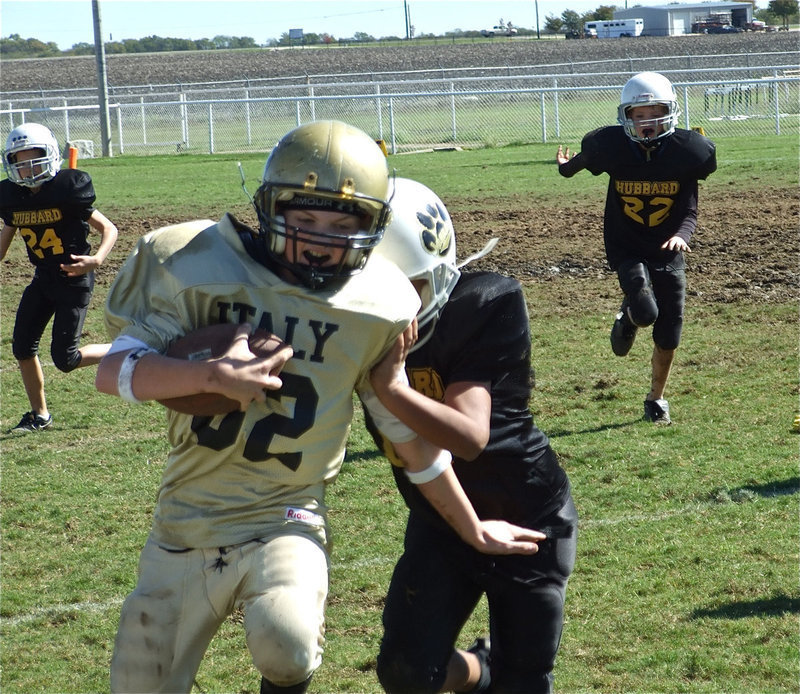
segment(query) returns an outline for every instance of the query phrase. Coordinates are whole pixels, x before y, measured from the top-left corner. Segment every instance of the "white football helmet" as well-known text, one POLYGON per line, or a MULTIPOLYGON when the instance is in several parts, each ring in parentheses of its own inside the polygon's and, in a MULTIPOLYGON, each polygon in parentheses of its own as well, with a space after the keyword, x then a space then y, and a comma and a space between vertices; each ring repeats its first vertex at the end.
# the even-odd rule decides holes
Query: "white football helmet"
POLYGON ((670 81, 661 74, 653 72, 643 72, 633 76, 623 87, 621 95, 621 102, 618 108, 618 121, 623 127, 628 137, 637 142, 649 143, 671 135, 676 128, 680 114, 676 94, 670 81), (652 120, 652 127, 662 126, 664 130, 653 137, 641 137, 637 135, 635 123, 628 117, 628 111, 631 107, 660 104, 667 108, 667 115, 652 120))
POLYGON ((391 204, 391 218, 382 240, 374 251, 397 265, 410 280, 421 280, 425 283, 419 289, 422 305, 417 317, 420 333, 420 337, 413 350, 426 343, 432 333, 435 322, 461 275, 456 263, 456 246, 455 233, 450 216, 443 202, 433 191, 419 182, 405 178, 397 178, 391 204), (424 326, 431 326, 422 334, 424 326))
POLYGON ((60 171, 62 162, 58 142, 48 127, 36 123, 25 123, 13 129, 7 138, 3 158, 3 164, 7 177, 16 184, 27 187, 37 187, 51 179, 60 171), (17 152, 30 149, 40 149, 44 153, 41 157, 18 163, 15 160, 17 152), (24 168, 27 175, 21 174, 24 168))
POLYGON ((276 263, 287 268, 310 289, 322 289, 334 281, 344 280, 362 269, 373 249, 382 238, 389 213, 389 178, 386 158, 377 143, 363 131, 340 121, 317 121, 297 127, 282 138, 270 154, 265 166, 261 184, 254 197, 254 204, 268 255, 276 263), (315 244, 333 249, 347 248, 338 265, 327 266, 290 262, 285 252, 288 244, 295 244, 299 229, 287 225, 282 212, 289 208, 332 210, 361 216, 363 226, 356 234, 342 235, 302 231, 303 237, 312 237, 315 244))

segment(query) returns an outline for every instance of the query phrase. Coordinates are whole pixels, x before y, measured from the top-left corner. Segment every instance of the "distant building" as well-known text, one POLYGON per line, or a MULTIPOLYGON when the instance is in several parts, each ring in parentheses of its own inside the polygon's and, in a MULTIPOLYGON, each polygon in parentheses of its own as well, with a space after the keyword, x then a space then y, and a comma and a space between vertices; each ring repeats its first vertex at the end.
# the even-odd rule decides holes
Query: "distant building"
POLYGON ((692 33, 693 28, 702 34, 706 25, 715 23, 743 27, 753 21, 753 2, 705 2, 703 3, 674 4, 645 7, 641 6, 614 11, 614 19, 630 19, 640 17, 644 20, 643 36, 672 36, 692 33))

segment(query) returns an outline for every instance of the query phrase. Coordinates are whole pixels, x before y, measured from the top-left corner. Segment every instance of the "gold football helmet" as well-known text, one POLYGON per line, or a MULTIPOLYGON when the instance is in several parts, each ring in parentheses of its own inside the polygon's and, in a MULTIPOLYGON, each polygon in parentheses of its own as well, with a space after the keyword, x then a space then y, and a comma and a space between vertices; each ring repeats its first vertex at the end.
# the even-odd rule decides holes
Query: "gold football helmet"
POLYGON ((389 213, 389 175, 385 156, 376 142, 361 130, 340 121, 317 121, 300 126, 284 136, 270 154, 265 166, 261 184, 253 198, 268 256, 276 263, 287 268, 307 286, 315 290, 326 287, 334 281, 341 281, 360 271, 374 248, 382 238, 389 213), (297 254, 286 254, 287 244, 296 243, 299 228, 287 226, 282 211, 291 207, 334 211, 359 216, 362 221, 358 233, 347 235, 302 231, 304 238, 311 237, 316 245, 346 250, 338 264, 329 266, 292 262, 288 258, 297 254))

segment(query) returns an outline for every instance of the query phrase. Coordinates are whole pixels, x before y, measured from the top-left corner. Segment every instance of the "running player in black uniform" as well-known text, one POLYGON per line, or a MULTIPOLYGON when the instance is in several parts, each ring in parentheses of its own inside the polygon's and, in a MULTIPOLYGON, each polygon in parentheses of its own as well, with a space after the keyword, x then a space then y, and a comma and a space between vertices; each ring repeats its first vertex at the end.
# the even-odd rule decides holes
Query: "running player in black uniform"
POLYGON ((697 224, 698 183, 716 170, 715 145, 698 132, 676 128, 679 113, 676 94, 668 79, 657 73, 645 72, 633 76, 623 88, 618 114, 619 125, 600 128, 586 135, 582 141, 581 152, 572 157, 559 146, 557 158, 561 175, 570 177, 585 168, 595 175, 608 172, 610 178, 604 215, 604 239, 608 263, 617 273, 624 298, 610 335, 613 352, 619 356, 628 355, 639 327, 653 326, 653 342, 651 388, 644 402, 644 418, 655 423, 671 424, 669 408, 664 392, 681 334, 685 299, 685 252, 690 251, 689 242, 697 224))
POLYGON ((481 555, 459 539, 428 504, 400 466, 389 445, 368 422, 376 442, 392 461, 396 482, 410 510, 403 553, 394 570, 383 613, 384 633, 377 665, 378 678, 387 692, 400 694, 448 691, 489 691, 531 693, 552 691, 552 671, 561 635, 566 584, 575 562, 577 519, 567 475, 558 462, 546 435, 535 426, 529 408, 532 384, 529 318, 521 286, 514 280, 492 272, 461 273, 456 266, 455 232, 444 204, 430 189, 414 181, 398 178, 392 202, 392 220, 376 253, 396 262, 420 292, 419 339, 408 355, 397 349, 372 374, 372 386, 387 409, 426 440, 453 453, 453 469, 480 518, 498 518, 545 533, 536 555, 493 557, 481 555), (478 639, 469 651, 455 650, 457 636, 484 593, 490 609, 490 640, 478 639), (403 357, 411 388, 402 386, 403 357))
POLYGON ((35 268, 34 277, 24 292, 18 307, 13 335, 13 354, 18 361, 22 379, 31 408, 12 431, 22 433, 45 430, 54 422, 45 399, 43 371, 38 357, 39 342, 48 322, 53 319, 51 354, 55 367, 64 372, 98 363, 108 350, 109 344, 89 344, 79 348, 80 336, 94 287, 94 270, 100 267, 115 244, 118 232, 114 224, 93 207, 95 193, 89 174, 76 169, 61 169, 61 158, 57 141, 49 129, 37 123, 26 123, 12 130, 7 139, 2 163, 8 177, 0 182, 0 215, 5 225, 0 232, 0 259, 4 258, 16 232, 25 240, 29 259, 35 268), (101 241, 93 255, 87 238, 90 228, 101 234, 101 241))

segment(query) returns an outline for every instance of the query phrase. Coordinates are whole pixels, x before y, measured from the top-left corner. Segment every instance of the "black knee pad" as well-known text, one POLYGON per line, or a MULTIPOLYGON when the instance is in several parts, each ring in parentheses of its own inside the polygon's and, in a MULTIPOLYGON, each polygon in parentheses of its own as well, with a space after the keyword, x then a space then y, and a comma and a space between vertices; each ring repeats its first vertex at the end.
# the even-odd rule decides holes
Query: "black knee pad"
POLYGON ((669 321, 658 321, 653 328, 653 340, 656 345, 662 349, 667 350, 675 350, 679 345, 682 331, 683 317, 679 316, 669 321))
POLYGON ((52 350, 51 355, 54 365, 60 372, 68 373, 74 370, 80 365, 82 358, 81 352, 79 350, 69 353, 65 353, 60 351, 52 350))
POLYGON ((12 353, 15 359, 19 361, 23 361, 37 356, 38 350, 33 348, 33 350, 29 349, 23 350, 18 348, 16 344, 12 342, 12 353))
POLYGON ((618 275, 620 286, 626 296, 628 311, 628 316, 637 327, 645 327, 653 324, 658 317, 658 309, 648 269, 644 263, 638 262, 623 263, 618 269, 618 275))

